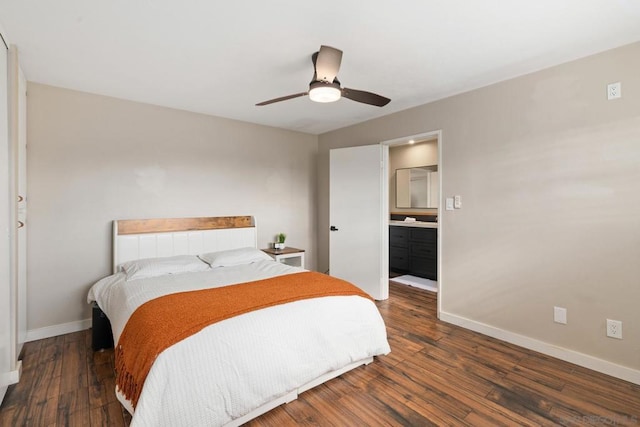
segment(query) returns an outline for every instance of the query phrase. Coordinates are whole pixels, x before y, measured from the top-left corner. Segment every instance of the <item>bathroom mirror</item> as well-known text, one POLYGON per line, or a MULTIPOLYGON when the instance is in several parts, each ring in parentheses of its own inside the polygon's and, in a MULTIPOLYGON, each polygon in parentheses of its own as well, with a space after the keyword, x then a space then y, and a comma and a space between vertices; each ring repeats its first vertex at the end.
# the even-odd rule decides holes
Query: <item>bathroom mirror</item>
POLYGON ((395 173, 396 183, 396 208, 438 208, 439 192, 439 186, 438 169, 437 165, 396 169, 395 173))

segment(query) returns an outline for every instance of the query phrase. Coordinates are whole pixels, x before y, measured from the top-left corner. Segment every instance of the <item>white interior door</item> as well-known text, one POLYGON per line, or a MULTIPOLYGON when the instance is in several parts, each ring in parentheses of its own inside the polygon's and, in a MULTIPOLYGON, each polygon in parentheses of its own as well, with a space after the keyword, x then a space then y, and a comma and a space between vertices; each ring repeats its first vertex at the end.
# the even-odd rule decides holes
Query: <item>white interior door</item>
POLYGON ((330 227, 330 275, 352 282, 377 300, 388 299, 388 188, 387 177, 388 145, 377 145, 343 148, 330 150, 330 227))
POLYGON ((10 175, 8 117, 8 53, 3 41, 0 41, 0 404, 5 394, 8 385, 12 383, 10 379, 10 374, 13 367, 11 362, 12 358, 12 329, 13 323, 11 317, 12 310, 11 305, 11 275, 10 228, 12 224, 10 220, 10 175))

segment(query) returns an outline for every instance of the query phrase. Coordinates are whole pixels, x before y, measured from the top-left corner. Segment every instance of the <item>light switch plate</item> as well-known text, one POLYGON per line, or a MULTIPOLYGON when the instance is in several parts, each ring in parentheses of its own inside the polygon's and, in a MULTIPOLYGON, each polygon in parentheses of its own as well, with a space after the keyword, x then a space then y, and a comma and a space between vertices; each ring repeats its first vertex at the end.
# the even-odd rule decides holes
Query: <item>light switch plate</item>
POLYGON ((445 199, 445 209, 448 210, 454 210, 454 199, 450 197, 445 199))

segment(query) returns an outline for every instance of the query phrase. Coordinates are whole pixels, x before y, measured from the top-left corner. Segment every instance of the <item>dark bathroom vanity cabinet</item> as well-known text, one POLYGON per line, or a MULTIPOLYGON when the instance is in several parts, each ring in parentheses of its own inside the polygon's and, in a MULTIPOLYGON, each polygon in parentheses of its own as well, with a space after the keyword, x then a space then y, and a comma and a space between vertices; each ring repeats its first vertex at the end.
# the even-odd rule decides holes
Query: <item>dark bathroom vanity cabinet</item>
POLYGON ((389 225, 389 267, 391 271, 399 273, 408 274, 433 280, 437 280, 437 228, 428 228, 415 226, 401 225, 389 225))

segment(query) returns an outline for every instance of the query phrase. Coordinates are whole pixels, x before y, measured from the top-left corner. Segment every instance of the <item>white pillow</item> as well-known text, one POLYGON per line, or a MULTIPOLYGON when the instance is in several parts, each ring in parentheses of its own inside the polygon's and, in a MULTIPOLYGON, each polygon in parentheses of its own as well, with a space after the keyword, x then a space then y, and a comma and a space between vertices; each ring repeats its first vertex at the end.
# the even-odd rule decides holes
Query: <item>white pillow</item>
POLYGON ((262 260, 274 260, 269 255, 258 249, 251 247, 244 247, 230 250, 215 252, 199 255, 199 258, 203 261, 209 264, 212 268, 237 265, 250 263, 262 260))
POLYGON ((143 259, 127 262, 121 265, 121 266, 127 277, 127 281, 137 279, 189 272, 195 272, 208 270, 209 266, 194 255, 178 255, 178 256, 155 258, 143 259))

